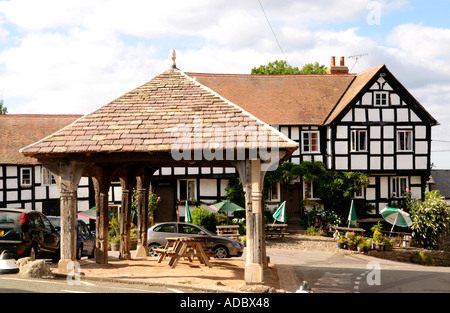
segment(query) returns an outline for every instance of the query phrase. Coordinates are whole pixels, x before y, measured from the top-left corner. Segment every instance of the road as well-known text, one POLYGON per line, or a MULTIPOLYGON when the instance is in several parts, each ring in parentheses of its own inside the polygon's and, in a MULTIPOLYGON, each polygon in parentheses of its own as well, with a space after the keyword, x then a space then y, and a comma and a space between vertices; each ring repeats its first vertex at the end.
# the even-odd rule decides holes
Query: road
POLYGON ((18 275, 10 274, 0 275, 0 293, 102 293, 106 294, 119 293, 184 293, 182 289, 169 288, 154 286, 126 284, 95 281, 86 281, 82 280, 78 282, 79 284, 68 283, 65 279, 46 279, 24 278, 18 275))
POLYGON ((270 258, 271 263, 277 264, 279 271, 285 271, 284 276, 288 277, 284 287, 289 291, 295 292, 303 281, 307 281, 313 293, 450 293, 450 267, 431 267, 385 260, 358 254, 349 254, 325 252, 272 249, 267 248, 267 254, 270 258))

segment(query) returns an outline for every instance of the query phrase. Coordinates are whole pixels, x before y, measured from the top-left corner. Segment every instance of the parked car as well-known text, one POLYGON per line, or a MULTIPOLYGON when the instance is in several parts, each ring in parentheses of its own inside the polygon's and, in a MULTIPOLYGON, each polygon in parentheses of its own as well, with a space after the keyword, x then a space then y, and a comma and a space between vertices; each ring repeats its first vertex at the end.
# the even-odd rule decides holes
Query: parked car
POLYGON ((30 210, 18 209, 0 208, 0 251, 4 250, 8 251, 13 258, 19 258, 29 256, 36 258, 43 256, 50 257, 56 262, 60 256, 60 235, 53 225, 45 215, 38 211, 30 210))
POLYGON ((210 236, 207 240, 208 245, 213 246, 212 250, 216 253, 215 258, 225 258, 233 256, 240 257, 243 252, 243 248, 242 244, 235 240, 226 237, 218 236, 203 228, 197 225, 179 222, 168 222, 157 224, 148 229, 147 235, 149 247, 149 256, 157 256, 155 249, 160 248, 165 246, 167 242, 166 237, 175 237, 188 236, 203 235, 210 236))
MULTIPOLYGON (((81 220, 77 220, 77 243, 76 258, 79 260, 83 256, 88 256, 88 258, 93 258, 95 253, 95 236, 89 229, 85 222, 81 220)), ((60 223, 60 216, 47 216, 52 224, 56 229, 59 233, 61 228, 60 223)))

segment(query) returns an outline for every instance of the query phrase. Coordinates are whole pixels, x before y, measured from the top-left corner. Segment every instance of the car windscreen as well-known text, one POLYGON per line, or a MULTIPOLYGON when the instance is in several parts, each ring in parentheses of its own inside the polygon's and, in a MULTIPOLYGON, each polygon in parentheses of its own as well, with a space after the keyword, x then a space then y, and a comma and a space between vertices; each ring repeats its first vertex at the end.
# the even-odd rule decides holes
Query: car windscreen
POLYGON ((55 218, 47 217, 48 219, 54 227, 60 227, 60 218, 55 218))
POLYGON ((0 223, 19 223, 21 214, 21 212, 16 212, 0 210, 0 223))
POLYGON ((175 225, 173 224, 161 224, 163 225, 159 225, 155 227, 154 227, 153 231, 156 232, 162 232, 175 233, 175 225))
POLYGON ((203 228, 198 227, 194 225, 181 224, 179 225, 178 226, 179 230, 178 228, 179 233, 194 235, 201 235, 201 232, 207 235, 215 235, 203 228))

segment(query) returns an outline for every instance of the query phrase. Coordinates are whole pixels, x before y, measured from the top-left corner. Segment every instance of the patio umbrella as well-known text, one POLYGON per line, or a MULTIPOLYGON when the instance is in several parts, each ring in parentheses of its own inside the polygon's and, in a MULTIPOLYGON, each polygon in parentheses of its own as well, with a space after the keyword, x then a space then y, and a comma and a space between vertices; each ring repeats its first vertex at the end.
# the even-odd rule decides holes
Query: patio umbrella
POLYGON ((208 207, 217 212, 223 213, 226 212, 245 211, 245 209, 238 205, 228 200, 225 200, 208 206, 208 207))
POLYGON ((401 209, 395 208, 386 207, 380 211, 380 213, 384 219, 388 222, 393 225, 391 229, 391 234, 394 227, 394 226, 407 227, 411 226, 413 223, 409 214, 401 209))
POLYGON ((357 221, 356 211, 355 210, 354 201, 352 200, 349 213, 348 218, 348 227, 349 227, 351 222, 353 221, 357 221))
POLYGON ((285 223, 287 222, 286 208, 285 203, 286 205, 286 201, 284 201, 278 208, 273 215, 274 221, 273 225, 277 221, 285 223))
POLYGON ((188 201, 186 201, 185 211, 186 211, 185 221, 188 223, 192 223, 192 218, 188 203, 188 201))
POLYGON ((94 207, 91 208, 87 210, 76 213, 79 215, 87 218, 96 220, 96 208, 94 207))

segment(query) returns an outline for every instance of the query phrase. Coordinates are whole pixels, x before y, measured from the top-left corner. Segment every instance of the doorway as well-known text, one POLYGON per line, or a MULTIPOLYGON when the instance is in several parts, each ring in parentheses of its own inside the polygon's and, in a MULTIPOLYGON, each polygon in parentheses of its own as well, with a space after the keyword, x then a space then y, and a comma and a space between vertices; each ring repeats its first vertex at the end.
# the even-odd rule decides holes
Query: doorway
POLYGON ((160 197, 160 201, 157 208, 154 213, 155 223, 167 222, 171 222, 176 221, 176 211, 175 204, 176 206, 175 197, 175 188, 173 184, 169 183, 159 183, 155 188, 155 193, 160 197))

